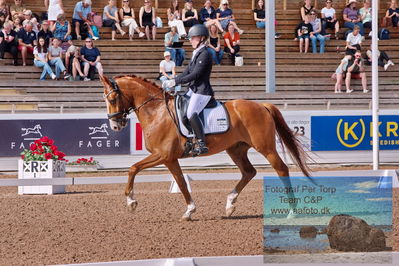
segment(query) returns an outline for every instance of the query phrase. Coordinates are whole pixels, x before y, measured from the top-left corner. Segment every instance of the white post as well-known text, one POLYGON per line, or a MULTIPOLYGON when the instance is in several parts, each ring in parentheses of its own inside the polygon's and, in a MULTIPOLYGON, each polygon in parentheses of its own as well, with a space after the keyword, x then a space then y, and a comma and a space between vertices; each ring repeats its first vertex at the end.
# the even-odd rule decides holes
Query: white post
POLYGON ((378 136, 379 130, 378 126, 379 120, 379 91, 378 68, 378 53, 377 55, 378 47, 378 20, 379 20, 378 16, 379 0, 372 0, 372 114, 373 136, 372 140, 373 146, 372 145, 373 151, 373 170, 378 170, 379 166, 379 134, 378 136))
POLYGON ((266 6, 266 23, 265 46, 265 58, 266 66, 265 64, 266 76, 266 93, 275 93, 275 23, 274 25, 275 17, 275 0, 270 1, 265 1, 266 3, 265 8, 266 6))

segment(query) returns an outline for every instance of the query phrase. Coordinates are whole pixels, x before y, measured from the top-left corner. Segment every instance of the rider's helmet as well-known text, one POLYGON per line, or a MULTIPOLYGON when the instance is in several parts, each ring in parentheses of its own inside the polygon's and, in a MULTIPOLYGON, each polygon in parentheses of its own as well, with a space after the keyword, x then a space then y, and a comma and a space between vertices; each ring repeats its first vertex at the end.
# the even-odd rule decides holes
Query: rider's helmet
POLYGON ((207 28, 202 24, 197 24, 193 26, 192 26, 189 31, 188 34, 188 38, 194 37, 197 36, 203 36, 203 38, 201 38, 201 42, 199 43, 205 43, 209 36, 209 32, 207 28))

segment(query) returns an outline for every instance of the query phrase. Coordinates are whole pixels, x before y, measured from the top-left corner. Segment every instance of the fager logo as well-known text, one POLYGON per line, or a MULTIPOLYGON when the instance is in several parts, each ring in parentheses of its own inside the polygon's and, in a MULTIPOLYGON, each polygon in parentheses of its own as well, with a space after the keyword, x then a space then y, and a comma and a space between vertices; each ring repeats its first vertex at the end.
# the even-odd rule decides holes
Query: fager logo
POLYGON ((27 137, 23 139, 26 140, 35 140, 41 138, 43 136, 40 130, 42 129, 40 124, 36 124, 33 128, 21 128, 21 131, 23 131, 21 135, 23 137, 34 134, 35 135, 39 135, 39 137, 37 138, 29 138, 27 137))
POLYGON ((78 144, 79 148, 85 147, 86 148, 91 148, 95 147, 100 148, 118 148, 120 144, 119 140, 115 140, 111 141, 109 138, 109 134, 107 130, 108 127, 106 123, 104 123, 99 126, 89 126, 88 129, 89 130, 88 135, 91 139, 86 141, 80 139, 78 144))

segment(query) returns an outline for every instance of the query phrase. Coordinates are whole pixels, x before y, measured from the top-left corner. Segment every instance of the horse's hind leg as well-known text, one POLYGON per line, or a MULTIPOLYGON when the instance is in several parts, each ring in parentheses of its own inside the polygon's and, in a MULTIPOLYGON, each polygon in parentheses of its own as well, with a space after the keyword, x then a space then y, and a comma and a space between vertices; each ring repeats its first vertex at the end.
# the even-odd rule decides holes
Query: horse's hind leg
POLYGON ((196 207, 187 188, 187 184, 186 183, 180 166, 178 160, 176 160, 169 162, 165 162, 165 164, 173 175, 174 178, 179 187, 181 192, 182 192, 184 197, 187 204, 187 209, 185 213, 183 215, 181 219, 183 221, 187 221, 191 220, 191 214, 195 212, 196 208, 196 207))
POLYGON ((248 183, 256 174, 256 170, 250 162, 247 156, 247 153, 250 146, 244 142, 240 142, 226 150, 228 154, 234 162, 240 169, 242 175, 241 179, 235 187, 227 197, 226 208, 226 216, 231 216, 235 209, 234 203, 236 202, 237 198, 240 193, 248 183))

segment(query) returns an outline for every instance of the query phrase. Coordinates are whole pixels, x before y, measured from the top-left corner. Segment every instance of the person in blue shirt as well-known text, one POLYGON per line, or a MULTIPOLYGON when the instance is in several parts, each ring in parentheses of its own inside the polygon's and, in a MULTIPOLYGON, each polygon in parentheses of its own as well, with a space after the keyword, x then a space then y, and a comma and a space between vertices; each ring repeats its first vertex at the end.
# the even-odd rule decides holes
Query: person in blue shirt
POLYGON ((33 23, 31 22, 27 22, 23 28, 17 33, 18 43, 18 49, 21 53, 23 64, 23 66, 26 66, 26 58, 28 53, 33 54, 33 49, 35 48, 33 47, 37 45, 37 38, 36 34, 33 30, 33 23))
POLYGON ((165 47, 165 51, 169 51, 171 55, 171 59, 175 62, 176 66, 180 66, 182 65, 185 58, 185 52, 184 48, 174 48, 170 46, 172 46, 174 42, 179 42, 179 36, 177 32, 177 27, 173 26, 172 28, 171 26, 171 31, 165 34, 165 40, 164 38, 165 47))
POLYGON ((100 63, 101 58, 101 54, 98 48, 94 47, 93 40, 90 38, 86 38, 85 41, 85 45, 80 49, 81 57, 84 69, 83 71, 84 73, 84 81, 90 81, 90 78, 87 77, 91 66, 97 68, 99 75, 103 75, 103 70, 101 62, 100 63))
POLYGON ((214 7, 213 8, 212 3, 210 0, 206 0, 204 4, 204 6, 200 11, 200 21, 208 28, 212 25, 216 25, 220 32, 223 32, 223 29, 219 21, 216 17, 216 11, 214 7))
POLYGON ((239 33, 241 35, 245 32, 239 28, 235 22, 235 18, 233 14, 233 11, 229 8, 229 4, 228 0, 221 0, 220 6, 219 7, 216 11, 216 16, 220 23, 224 31, 227 31, 228 25, 233 25, 234 27, 239 33))
POLYGON ((92 3, 91 0, 82 0, 76 4, 73 13, 72 20, 72 24, 75 25, 75 32, 78 40, 81 40, 81 32, 80 27, 84 25, 85 23, 89 28, 91 25, 91 14, 92 10, 91 7, 92 3))

